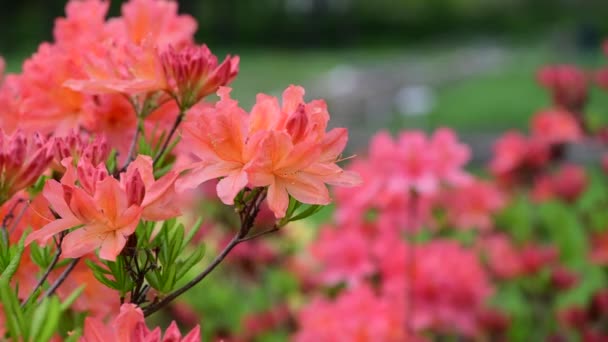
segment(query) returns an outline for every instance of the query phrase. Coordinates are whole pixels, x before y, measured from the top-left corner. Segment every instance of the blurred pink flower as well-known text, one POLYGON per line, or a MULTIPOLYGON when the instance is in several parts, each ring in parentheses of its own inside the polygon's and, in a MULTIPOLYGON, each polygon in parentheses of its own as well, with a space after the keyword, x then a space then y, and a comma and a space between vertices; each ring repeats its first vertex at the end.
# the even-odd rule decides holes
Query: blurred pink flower
POLYGON ((386 298, 380 297, 374 294, 371 288, 362 285, 355 288, 344 291, 333 301, 321 298, 315 298, 298 313, 297 320, 299 324, 299 329, 293 341, 304 342, 329 341, 384 341, 388 342, 395 341, 417 341, 406 337, 403 316, 401 308, 394 305, 386 298))
POLYGON ((582 110, 587 99, 588 85, 589 77, 584 71, 573 65, 553 65, 544 67, 538 72, 537 76, 539 83, 550 91, 552 95, 554 104, 566 110, 577 112, 582 110))
POLYGON ((497 188, 495 184, 484 181, 476 180, 471 183, 448 190, 444 196, 444 203, 447 213, 449 222, 457 228, 475 228, 481 230, 487 230, 493 227, 493 219, 492 215, 502 208, 505 204, 506 200, 501 191, 497 188))
POLYGON ((319 275, 321 283, 332 285, 345 281, 350 284, 358 284, 367 276, 371 275, 375 271, 375 266, 371 259, 369 252, 369 240, 356 228, 347 227, 340 229, 335 229, 332 227, 326 226, 321 229, 319 238, 314 243, 311 247, 311 253, 321 267, 321 271, 319 275))
POLYGON ((532 118, 531 130, 533 136, 548 144, 558 144, 576 142, 582 138, 582 133, 578 123, 574 116, 569 112, 558 109, 552 109, 539 112, 532 118))
POLYGON ((436 239, 426 244, 416 246, 413 254, 408 249, 413 247, 400 243, 393 243, 390 248, 385 248, 384 257, 380 257, 382 286, 384 293, 392 297, 392 302, 404 303, 398 299, 406 296, 405 301, 413 300, 413 312, 408 314, 416 331, 424 331, 428 329, 439 332, 458 333, 468 336, 474 336, 480 329, 477 318, 486 301, 493 293, 493 287, 475 252, 464 248, 454 241, 436 239))

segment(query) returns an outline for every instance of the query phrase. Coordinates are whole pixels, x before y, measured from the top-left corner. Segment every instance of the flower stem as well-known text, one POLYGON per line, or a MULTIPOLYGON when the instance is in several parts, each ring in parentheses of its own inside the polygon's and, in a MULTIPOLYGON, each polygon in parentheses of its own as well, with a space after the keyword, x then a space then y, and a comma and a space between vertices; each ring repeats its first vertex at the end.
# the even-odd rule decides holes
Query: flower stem
POLYGON ((49 297, 55 293, 55 292, 67 278, 69 275, 73 270, 78 262, 79 262, 80 258, 75 258, 77 259, 73 259, 67 267, 62 273, 52 286, 47 290, 41 300, 45 298, 49 297))
POLYGON ((144 314, 146 317, 154 313, 168 304, 179 296, 193 287, 209 275, 226 257, 232 250, 236 246, 241 243, 272 232, 278 230, 273 228, 259 234, 248 237, 247 236, 250 231, 259 212, 261 203, 266 195, 265 191, 257 191, 251 200, 245 207, 241 216, 241 226, 238 232, 231 240, 206 268, 202 272, 189 282, 180 288, 174 291, 159 301, 151 304, 143 309, 144 314))
POLYGON ((177 129, 181 123, 184 117, 184 111, 180 111, 170 131, 160 150, 158 151, 153 160, 153 165, 156 165, 159 161, 166 151, 173 136, 177 130, 177 129))

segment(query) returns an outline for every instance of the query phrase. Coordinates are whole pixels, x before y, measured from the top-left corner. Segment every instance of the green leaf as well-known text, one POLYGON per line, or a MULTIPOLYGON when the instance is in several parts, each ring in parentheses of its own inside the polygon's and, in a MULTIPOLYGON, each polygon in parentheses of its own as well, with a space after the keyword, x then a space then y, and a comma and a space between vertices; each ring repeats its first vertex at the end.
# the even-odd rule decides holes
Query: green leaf
POLYGON ((291 222, 300 220, 308 217, 313 215, 323 208, 323 206, 319 205, 310 205, 300 213, 294 217, 289 218, 287 222, 291 222))
POLYGON ((12 257, 10 262, 4 270, 0 276, 0 283, 4 282, 8 284, 17 270, 24 250, 24 245, 26 234, 24 234, 18 243, 15 251, 12 257))
POLYGON ((81 286, 71 293, 69 297, 64 300, 60 307, 61 311, 65 311, 69 309, 74 302, 75 302, 85 289, 86 285, 81 285, 81 286))
POLYGON ((202 260, 205 254, 205 250, 204 245, 199 247, 183 261, 180 261, 178 265, 179 265, 176 277, 176 281, 178 281, 182 278, 197 264, 202 260))
POLYGON ((182 250, 186 247, 202 227, 203 218, 199 217, 192 227, 188 232, 188 233, 185 238, 182 245, 182 250))
POLYGON ((4 281, 0 281, 0 302, 2 303, 6 321, 6 327, 13 340, 18 341, 22 336, 24 341, 28 339, 27 330, 25 326, 25 321, 22 310, 15 292, 10 287, 9 283, 4 281))

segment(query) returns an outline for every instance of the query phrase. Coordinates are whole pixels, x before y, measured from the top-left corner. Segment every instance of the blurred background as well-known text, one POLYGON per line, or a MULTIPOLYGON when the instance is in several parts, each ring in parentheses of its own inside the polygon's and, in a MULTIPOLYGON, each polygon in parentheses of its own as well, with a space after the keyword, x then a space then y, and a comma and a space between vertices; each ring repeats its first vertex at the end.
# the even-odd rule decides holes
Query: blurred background
MULTIPOLYGON (((591 69, 608 64, 600 46, 608 31, 608 0, 179 0, 180 12, 195 16, 199 24, 197 41, 208 45, 221 58, 228 53, 241 55, 240 74, 232 84, 235 96, 247 110, 260 92, 278 95, 291 83, 303 85, 307 91, 307 99, 322 98, 328 100, 332 126, 347 126, 350 133, 349 152, 360 152, 378 129, 394 131, 417 128, 429 131, 446 125, 456 130, 462 140, 471 146, 477 167, 489 159, 493 141, 508 128, 527 129, 529 120, 537 111, 551 105, 550 96, 535 82, 537 69, 545 64, 570 63, 591 69)), ((271 341, 283 341, 294 323, 287 319, 285 297, 291 306, 297 306, 307 299, 297 295, 301 284, 284 268, 282 255, 294 252, 295 247, 279 239, 268 249, 263 245, 237 252, 231 268, 214 274, 169 310, 182 322, 197 323, 199 313, 207 333, 221 336, 258 325, 273 326, 273 317, 280 316, 285 327, 271 341), (249 258, 264 258, 264 265, 281 266, 255 269, 249 258), (247 317, 252 311, 267 321, 248 324, 247 317)), ((3 31, 0 37, 0 54, 7 59, 9 71, 19 71, 22 61, 34 52, 41 41, 51 41, 54 18, 64 15, 65 0, 1 0, 0 19, 3 31)), ((608 96, 593 96, 600 89, 593 87, 587 115, 603 117, 608 107, 608 96)), ((288 231, 291 241, 309 241, 316 230, 296 228, 288 231)), ((329 207, 305 225, 316 227, 333 215, 329 207)), ((231 218, 230 208, 208 207, 205 214, 231 218)), ((122 1, 113 0, 109 16, 118 16, 122 1)), ((518 206, 527 213, 528 204, 518 206)), ((528 228, 519 221, 514 226, 528 228)), ((526 325, 535 322, 524 317, 526 325)), ((529 304, 522 299, 521 308, 529 304)))
MULTIPOLYGON (((608 34, 608 23, 605 19, 608 3, 604 0, 252 0, 181 0, 180 12, 193 14, 199 22, 198 41, 207 43, 220 57, 228 53, 241 55, 241 73, 233 85, 236 97, 248 108, 258 92, 277 94, 290 83, 302 84, 307 89, 309 98, 324 97, 330 104, 333 125, 351 128, 351 150, 363 147, 372 132, 387 127, 395 131, 405 127, 427 129, 447 125, 457 129, 466 142, 473 144, 480 159, 487 155, 486 140, 495 133, 511 127, 526 128, 528 116, 549 103, 549 99, 533 81, 537 67, 549 63, 572 63, 592 67, 605 63, 599 48, 602 38, 608 34)), ((64 0, 1 1, 0 11, 3 33, 0 39, 0 53, 8 58, 9 70, 18 70, 24 57, 34 52, 39 42, 51 39, 53 19, 63 15, 64 0)), ((118 15, 122 1, 112 1, 110 15, 118 15)), ((591 111, 606 105, 592 96, 591 111)))

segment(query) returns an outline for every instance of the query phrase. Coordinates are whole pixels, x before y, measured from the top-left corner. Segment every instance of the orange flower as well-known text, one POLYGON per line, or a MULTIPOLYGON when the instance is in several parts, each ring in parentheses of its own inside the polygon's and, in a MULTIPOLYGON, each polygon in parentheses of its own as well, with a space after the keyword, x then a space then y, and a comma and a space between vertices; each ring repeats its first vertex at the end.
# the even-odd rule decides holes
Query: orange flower
POLYGON ((124 187, 128 189, 130 184, 129 180, 140 176, 146 191, 144 195, 138 203, 142 208, 142 219, 150 221, 162 221, 180 215, 179 204, 176 200, 174 184, 178 176, 177 172, 171 171, 157 180, 154 179, 153 170, 153 160, 148 156, 139 155, 128 167, 126 173, 121 175, 121 181, 124 187))
POLYGON ((193 188, 211 179, 223 177, 217 185, 218 196, 225 204, 233 204, 234 197, 248 184, 248 177, 245 168, 253 157, 255 144, 253 140, 246 143, 246 124, 247 116, 245 111, 238 107, 238 103, 229 97, 230 88, 222 88, 217 92, 221 99, 214 108, 206 108, 197 120, 188 120, 183 127, 183 137, 182 144, 189 146, 192 153, 199 161, 189 166, 190 172, 178 180, 177 186, 181 189, 193 188))
POLYGON ((94 94, 115 93, 120 93, 132 95, 163 90, 168 88, 159 57, 154 44, 148 40, 143 40, 140 45, 129 42, 107 42, 95 48, 85 57, 84 69, 88 79, 69 79, 63 85, 75 91, 94 94))
POLYGON ((237 102, 228 98, 229 88, 221 88, 218 92, 221 98, 214 108, 206 108, 185 123, 183 130, 183 143, 200 161, 189 166, 190 173, 178 180, 179 189, 192 188, 210 179, 222 177, 217 188, 220 199, 227 204, 232 204, 235 196, 248 185, 255 187, 268 187, 268 203, 277 218, 284 216, 289 202, 289 194, 302 203, 325 205, 331 201, 325 183, 349 187, 361 182, 357 174, 343 171, 336 163, 347 142, 347 129, 338 128, 326 132, 329 115, 324 101, 317 100, 304 104, 304 88, 291 86, 284 91, 282 107, 276 98, 260 94, 249 116, 238 106, 237 102))
POLYGON ((48 181, 43 191, 53 210, 59 215, 60 219, 51 222, 28 236, 25 242, 28 244, 35 240, 44 243, 55 234, 72 228, 79 227, 66 235, 62 244, 63 256, 77 258, 100 248, 99 256, 103 259, 114 261, 125 245, 128 237, 133 234, 141 216, 141 207, 133 202, 128 193, 123 189, 118 181, 111 177, 106 177, 96 183, 93 188, 89 188, 90 193, 81 188, 60 183, 53 180, 48 181))

